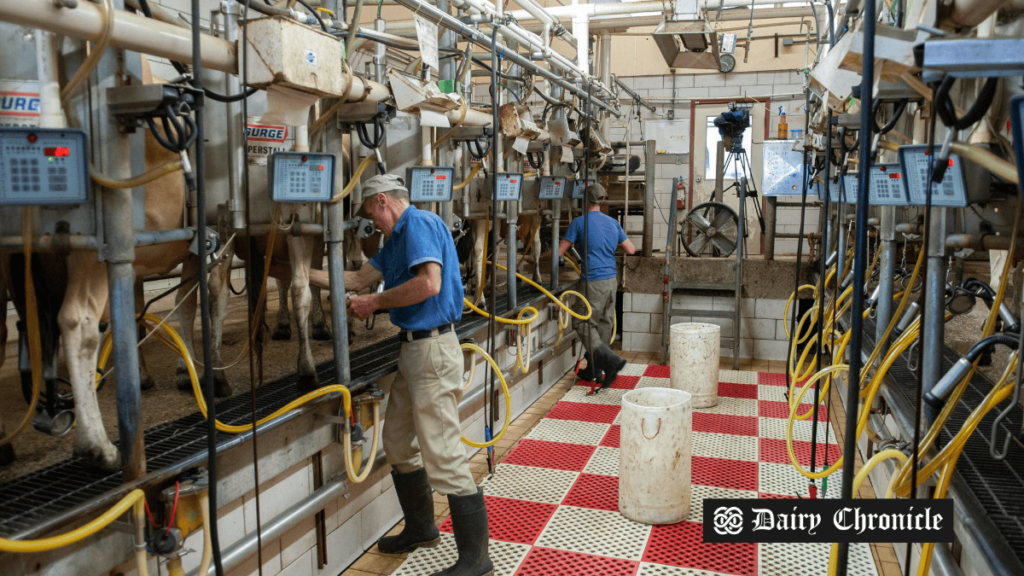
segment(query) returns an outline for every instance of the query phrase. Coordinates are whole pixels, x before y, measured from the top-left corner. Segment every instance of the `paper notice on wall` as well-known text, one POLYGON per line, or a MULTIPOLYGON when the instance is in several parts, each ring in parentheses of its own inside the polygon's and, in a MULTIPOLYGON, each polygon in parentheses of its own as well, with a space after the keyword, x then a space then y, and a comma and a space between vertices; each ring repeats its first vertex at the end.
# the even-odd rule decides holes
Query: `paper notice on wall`
POLYGON ((562 150, 561 161, 563 163, 571 164, 574 159, 573 153, 571 148, 567 146, 561 146, 562 150))
POLYGON ((38 85, 38 81, 12 80, 0 80, 0 126, 17 127, 38 127, 40 115, 40 101, 38 85))
POLYGON ((522 154, 526 154, 529 143, 529 141, 521 137, 517 137, 513 143, 512 148, 522 154))
POLYGON ((436 24, 426 20, 419 16, 414 16, 417 35, 417 39, 423 63, 429 66, 434 71, 439 70, 438 44, 438 29, 436 24))
POLYGON ((421 109, 420 114, 421 125, 434 127, 447 128, 451 126, 451 125, 447 117, 443 114, 437 112, 421 109))

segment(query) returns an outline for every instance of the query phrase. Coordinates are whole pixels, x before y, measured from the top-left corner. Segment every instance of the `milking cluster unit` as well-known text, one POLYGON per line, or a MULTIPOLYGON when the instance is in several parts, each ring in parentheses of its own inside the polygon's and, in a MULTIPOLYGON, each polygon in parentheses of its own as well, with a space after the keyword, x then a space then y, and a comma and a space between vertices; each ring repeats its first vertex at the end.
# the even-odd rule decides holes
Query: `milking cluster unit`
MULTIPOLYGON (((807 479, 811 499, 827 491, 830 475, 841 470, 840 498, 854 497, 869 476, 879 498, 953 498, 958 521, 955 545, 895 543, 901 571, 916 574, 1019 573, 1022 566, 1002 542, 1016 543, 1021 528, 1005 516, 1020 500, 1018 484, 1024 459, 1020 398, 1021 304, 1008 285, 1019 264, 1021 138, 1022 74, 1024 63, 1012 50, 1021 43, 1018 25, 995 16, 996 6, 893 5, 895 27, 878 24, 868 16, 888 9, 870 0, 846 7, 846 15, 829 39, 830 51, 808 71, 807 134, 793 149, 803 154, 803 206, 817 195, 822 207, 821 226, 811 243, 812 281, 798 282, 792 297, 787 368, 790 460, 807 479), (818 402, 835 391, 846 407, 843 455, 862 451, 863 468, 830 459, 822 466, 820 441, 811 442, 811 467, 798 465, 791 441, 794 421, 818 416, 818 402), (971 312, 979 299, 989 307, 987 318, 975 344, 961 357, 947 348, 946 325, 953 317, 971 312), (992 283, 972 278, 965 268, 973 254, 988 251, 992 283), (997 345, 1009 349, 995 384, 977 374, 978 367, 990 365, 997 345), (814 411, 798 409, 800 402, 814 402, 814 411)), ((849 544, 835 544, 831 550, 828 573, 846 574, 849 544)), ((811 437, 820 438, 821 428, 815 423, 811 437)))
MULTIPOLYGON (((362 199, 361 180, 376 173, 402 174, 414 205, 438 212, 457 239, 476 226, 481 236, 507 229, 506 263, 490 267, 490 291, 484 294, 484 269, 467 297, 489 325, 489 351, 469 343, 463 347, 482 356, 490 376, 486 386, 471 374, 463 401, 499 404, 507 376, 495 362, 495 316, 524 309, 521 279, 532 304, 547 295, 556 314, 530 307, 515 320, 509 338, 522 372, 574 338, 566 319, 573 312, 550 292, 562 289, 559 257, 552 258, 550 286, 540 286, 539 260, 532 280, 518 275, 517 219, 532 215, 531 241, 558 243, 561 219, 581 213, 584 183, 629 164, 608 144, 607 119, 622 116, 606 56, 598 77, 592 75, 585 14, 573 35, 533 0, 518 3, 544 26, 541 35, 525 30, 502 6, 485 0, 397 1, 416 14, 419 41, 391 34, 379 13, 372 28, 359 25, 364 0, 358 0, 350 22, 343 1, 268 3, 258 0, 194 1, 181 16, 147 0, 0 1, 3 89, 20 107, 0 125, 0 273, 20 316, 18 362, 28 412, 21 422, 4 422, 4 444, 17 433, 75 434, 76 466, 110 472, 105 480, 67 491, 74 501, 48 511, 37 509, 6 525, 0 548, 13 573, 70 573, 83 564, 82 550, 103 549, 108 556, 91 564, 99 574, 134 558, 139 575, 158 556, 171 573, 184 573, 180 553, 188 535, 203 527, 202 557, 194 573, 220 573, 248 558, 257 546, 248 540, 220 553, 216 501, 239 498, 235 467, 219 471, 215 457, 245 443, 275 434, 314 414, 331 426, 316 441, 343 446, 342 478, 319 478, 318 502, 338 497, 367 477, 377 459, 380 393, 373 381, 393 370, 394 358, 365 350, 350 358, 344 286, 345 253, 375 233, 371 221, 356 216, 362 199), (227 365, 212 342, 222 336, 234 255, 244 258, 250 322, 246 350, 258 347, 270 270, 291 265, 291 291, 299 333, 298 393, 257 401, 254 375, 252 399, 219 415, 215 398, 228 394, 227 365), (152 337, 179 355, 179 388, 191 391, 203 417, 171 435, 187 445, 166 449, 158 428, 146 433, 138 346, 152 337), (295 263, 321 264, 320 242, 326 243, 333 331, 333 364, 317 369, 309 352, 310 269, 295 263), (155 316, 134 286, 141 277, 167 274, 181 266, 174 316, 155 316), (105 384, 117 388, 117 445, 106 436, 95 392, 105 384), (558 322, 557 343, 530 337, 537 320, 558 322), (546 103, 544 118, 534 119, 523 101, 535 93, 546 103), (489 95, 474 94, 472 79, 480 69, 489 71, 489 95), (391 58, 407 51, 420 56, 408 68, 391 58), (505 296, 495 292, 497 270, 507 270, 505 296), (202 337, 193 345, 197 293, 202 337), (567 58, 550 43, 562 42, 579 56, 567 58), (118 528, 127 510, 132 523, 118 528)), ((473 446, 492 447, 507 427, 511 402, 506 385, 503 406, 490 407, 494 437, 473 446)), ((478 269, 498 258, 492 239, 478 269)), ((10 503, 36 506, 12 493, 10 503)))

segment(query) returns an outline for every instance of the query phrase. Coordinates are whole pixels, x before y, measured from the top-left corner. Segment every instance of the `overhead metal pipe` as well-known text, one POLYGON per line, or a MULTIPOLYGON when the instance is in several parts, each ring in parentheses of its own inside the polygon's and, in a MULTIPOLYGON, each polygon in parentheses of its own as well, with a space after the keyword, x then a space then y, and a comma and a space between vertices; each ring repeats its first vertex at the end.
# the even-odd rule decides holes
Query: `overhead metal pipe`
MULTIPOLYGON (((449 29, 454 31, 471 42, 489 51, 493 48, 490 38, 478 30, 469 26, 448 14, 443 12, 421 0, 396 0, 402 5, 414 11, 420 16, 449 29)), ((539 66, 531 60, 522 56, 499 43, 495 48, 501 57, 534 73, 582 97, 586 97, 586 89, 566 81, 555 74, 539 66)), ((621 117, 621 113, 603 100, 594 97, 594 102, 603 109, 607 110, 617 117, 621 117)))

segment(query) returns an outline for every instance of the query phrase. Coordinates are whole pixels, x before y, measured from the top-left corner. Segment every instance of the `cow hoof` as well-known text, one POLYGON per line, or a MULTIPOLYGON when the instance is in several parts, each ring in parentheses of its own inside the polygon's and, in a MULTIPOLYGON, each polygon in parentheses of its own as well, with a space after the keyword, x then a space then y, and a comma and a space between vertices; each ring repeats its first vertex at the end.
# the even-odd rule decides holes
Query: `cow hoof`
POLYGON ((155 387, 156 383, 155 384, 155 379, 151 376, 147 376, 142 379, 140 384, 141 390, 149 390, 155 387))
POLYGON ((214 378, 214 395, 218 398, 225 398, 231 396, 232 392, 231 386, 224 375, 217 373, 214 378))
POLYGON ((177 387, 179 391, 191 392, 193 388, 191 379, 187 371, 183 369, 179 369, 176 373, 177 383, 177 387))
POLYGON ((281 324, 276 326, 272 334, 272 340, 279 341, 285 341, 290 340, 291 336, 291 330, 290 325, 285 325, 281 324))
POLYGON ((312 325, 312 339, 319 341, 327 341, 332 339, 333 335, 331 330, 326 323, 317 323, 312 325))
POLYGON ((76 445, 74 449, 74 456, 82 459, 87 467, 93 469, 108 472, 115 472, 121 469, 120 455, 118 450, 112 443, 106 441, 100 446, 96 446, 80 447, 76 445))
POLYGON ((8 466, 14 462, 16 458, 12 445, 8 443, 0 448, 0 467, 8 466))
POLYGON ((318 389, 320 387, 318 375, 315 372, 307 374, 299 374, 298 380, 296 384, 298 391, 305 393, 318 389))

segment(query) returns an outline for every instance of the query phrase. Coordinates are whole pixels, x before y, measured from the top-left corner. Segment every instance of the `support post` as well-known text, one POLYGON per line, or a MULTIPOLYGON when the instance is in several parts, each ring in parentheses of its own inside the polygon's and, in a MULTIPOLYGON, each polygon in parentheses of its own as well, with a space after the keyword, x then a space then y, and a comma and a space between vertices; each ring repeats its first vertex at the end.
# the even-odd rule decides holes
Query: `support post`
MULTIPOLYGON (((448 58, 440 62, 439 79, 444 80, 455 80, 457 70, 455 58, 448 58)), ((454 166, 455 157, 450 142, 446 142, 436 151, 439 165, 446 166, 454 166)), ((442 28, 439 46, 442 49, 457 48, 456 34, 450 29, 442 28)), ((439 214, 447 227, 451 231, 453 220, 453 202, 441 202, 439 208, 439 214)), ((436 6, 447 14, 449 10, 448 0, 437 0, 436 6)))
MULTIPOLYGON (((227 131, 229 186, 231 223, 233 230, 242 230, 246 227, 245 208, 248 201, 247 192, 244 188, 244 171, 247 165, 247 153, 243 136, 247 119, 242 118, 241 101, 224 104, 227 108, 227 131)), ((242 6, 237 2, 226 0, 221 3, 220 9, 223 15, 225 39, 234 44, 240 40, 239 25, 242 6)), ((235 74, 225 74, 226 94, 237 94, 241 92, 240 77, 235 74)), ((238 56, 241 70, 245 65, 245 50, 240 50, 238 56)))
MULTIPOLYGON (((141 412, 141 396, 134 295, 134 262, 133 189, 102 189, 103 203, 104 236, 110 297, 109 304, 114 353, 118 365, 115 372, 119 441, 122 469, 125 481, 135 480, 145 475, 146 467, 141 412)), ((101 145, 97 151, 101 168, 115 180, 131 177, 131 147, 128 134, 121 131, 113 115, 108 112, 107 89, 122 85, 127 75, 126 58, 140 58, 137 53, 127 53, 121 49, 109 49, 97 66, 96 75, 99 79, 94 95, 99 101, 93 125, 99 129, 101 145)), ((123 0, 114 0, 115 10, 124 10, 123 0)))
MULTIPOLYGON (((920 345, 924 354, 922 369, 922 391, 927 394, 942 376, 942 351, 944 347, 946 254, 945 241, 948 210, 944 208, 932 208, 930 221, 929 242, 927 248, 927 277, 925 278, 926 302, 922 320, 922 335, 920 345)), ((928 422, 922 421, 923 433, 927 431, 928 422)))
POLYGON ((880 287, 876 311, 876 345, 881 345, 881 357, 885 357, 888 352, 888 342, 879 342, 883 335, 891 319, 893 312, 893 305, 896 243, 895 238, 895 229, 896 207, 884 206, 880 208, 880 236, 881 244, 879 282, 880 287))
MULTIPOLYGON (((651 257, 653 253, 653 237, 655 190, 656 158, 656 140, 647 140, 645 148, 645 189, 642 246, 643 257, 651 257)), ((675 210, 674 205, 669 211, 675 210)), ((670 236, 674 231, 670 230, 670 236)))
MULTIPOLYGON (((777 197, 768 197, 764 213, 766 229, 765 234, 765 243, 763 256, 766 261, 774 260, 774 256, 776 232, 776 227, 777 197)), ((804 241, 798 238, 798 242, 804 241)))

